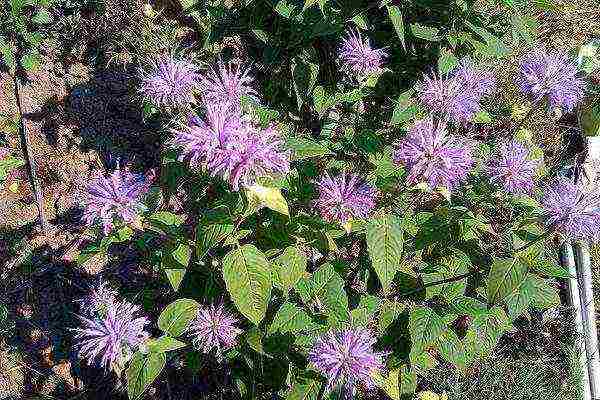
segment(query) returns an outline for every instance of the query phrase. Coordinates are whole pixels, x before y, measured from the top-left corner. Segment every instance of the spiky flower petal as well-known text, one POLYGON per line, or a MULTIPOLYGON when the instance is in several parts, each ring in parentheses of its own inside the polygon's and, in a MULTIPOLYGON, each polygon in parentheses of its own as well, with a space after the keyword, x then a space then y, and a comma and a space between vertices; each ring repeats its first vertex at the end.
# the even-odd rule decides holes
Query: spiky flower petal
POLYGON ((192 166, 198 166, 204 168, 213 176, 220 176, 231 184, 234 190, 239 190, 240 186, 251 186, 260 177, 271 176, 275 174, 286 174, 289 170, 289 160, 290 154, 284 147, 283 141, 273 125, 263 129, 239 114, 239 111, 224 103, 207 104, 206 118, 180 130, 174 130, 173 145, 182 149, 182 158, 189 160, 192 166))
POLYGON ((520 72, 516 82, 522 91, 532 97, 534 101, 538 101, 546 97, 551 108, 559 108, 566 112, 571 112, 583 98, 585 84, 582 78, 578 77, 576 64, 565 54, 561 52, 547 52, 539 49, 531 52, 524 57, 520 65, 520 72))
POLYGON ((545 215, 545 222, 548 227, 554 227, 567 238, 575 240, 597 240, 600 233, 600 190, 596 187, 590 190, 585 190, 579 185, 575 184, 569 179, 562 177, 555 180, 553 184, 547 188, 542 199, 542 203, 545 215))
POLYGON ((360 77, 364 77, 371 74, 382 72, 382 67, 388 55, 385 50, 372 48, 368 38, 363 38, 358 30, 351 29, 347 32, 340 46, 339 55, 343 69, 352 76, 358 75, 360 77))
POLYGON ((146 209, 142 202, 143 197, 150 188, 150 179, 144 175, 136 174, 123 170, 116 170, 107 176, 98 172, 95 177, 88 185, 82 199, 84 210, 84 220, 89 224, 101 223, 105 234, 107 234, 113 229, 115 222, 133 223, 140 213, 146 209))
POLYGON ((405 166, 408 171, 407 181, 412 184, 427 182, 431 189, 444 188, 451 190, 465 181, 474 163, 471 146, 459 137, 448 134, 445 122, 436 123, 429 119, 418 121, 411 127, 407 136, 397 143, 394 158, 395 162, 405 166))
POLYGON ((384 366, 383 360, 384 354, 373 352, 373 346, 376 340, 370 331, 362 328, 355 328, 342 331, 331 331, 318 338, 308 355, 308 359, 313 366, 327 378, 326 392, 335 389, 343 389, 347 398, 353 398, 357 386, 361 385, 371 389, 374 385, 372 373, 383 370, 384 366))
POLYGON ((474 67, 470 62, 463 60, 457 68, 447 77, 434 74, 425 77, 419 92, 419 98, 431 111, 438 114, 444 118, 459 123, 469 122, 481 109, 480 103, 483 97, 494 92, 495 88, 495 79, 493 74, 474 67))
POLYGON ((229 312, 225 308, 224 303, 220 304, 200 307, 195 318, 191 321, 188 331, 192 338, 194 345, 204 353, 209 353, 214 350, 219 354, 235 345, 237 338, 243 331, 238 327, 239 321, 229 312))
POLYGON ((540 160, 536 159, 531 159, 529 151, 524 145, 515 140, 512 140, 501 144, 496 152, 488 162, 486 168, 486 172, 492 182, 498 183, 508 192, 517 195, 531 193, 534 186, 534 180, 536 169, 540 165, 540 160))
POLYGON ((316 184, 319 194, 319 196, 315 203, 322 217, 328 222, 344 224, 351 219, 362 219, 367 218, 375 206, 376 189, 367 184, 357 174, 347 174, 345 172, 333 178, 326 172, 316 184))
POLYGON ((98 308, 89 307, 82 309, 83 315, 78 315, 81 324, 81 328, 74 329, 76 345, 79 357, 90 365, 98 363, 102 368, 120 373, 135 351, 149 338, 149 334, 143 329, 151 322, 139 313, 142 309, 138 306, 112 296, 110 292, 92 293, 90 299, 82 301, 86 305, 96 304, 98 308), (97 301, 105 295, 110 295, 105 301, 97 301))
POLYGON ((235 108, 239 108, 241 96, 256 97, 256 91, 249 85, 253 82, 253 78, 249 74, 249 68, 233 63, 226 64, 220 62, 214 66, 205 74, 200 77, 200 87, 202 91, 203 102, 207 105, 217 103, 227 103, 235 108))
POLYGON ((184 59, 177 59, 171 55, 158 57, 154 62, 149 70, 142 72, 141 77, 142 83, 140 91, 144 98, 159 108, 167 107, 172 108, 182 108, 194 102, 193 92, 198 86, 200 76, 197 71, 197 67, 189 61, 184 59))

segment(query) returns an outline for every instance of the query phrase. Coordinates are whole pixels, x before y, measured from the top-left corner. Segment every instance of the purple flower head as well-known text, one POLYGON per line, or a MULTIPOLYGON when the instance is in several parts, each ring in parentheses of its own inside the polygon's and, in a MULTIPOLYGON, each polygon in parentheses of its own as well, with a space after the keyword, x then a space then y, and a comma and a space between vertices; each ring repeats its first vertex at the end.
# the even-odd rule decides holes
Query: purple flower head
POLYGON ((201 76, 200 81, 200 87, 202 91, 203 100, 205 105, 212 103, 227 103, 231 104, 233 108, 238 109, 240 105, 240 100, 242 96, 256 97, 256 93, 250 85, 253 81, 252 77, 249 74, 249 68, 244 68, 238 64, 230 63, 226 65, 221 62, 216 66, 212 67, 206 74, 201 76))
POLYGON ((118 302, 118 293, 105 282, 100 282, 95 289, 91 291, 88 295, 79 301, 81 314, 90 317, 92 317, 98 314, 102 314, 106 313, 108 309, 118 302))
POLYGON ((175 137, 172 142, 176 147, 182 148, 182 158, 189 159, 191 166, 199 166, 207 170, 212 176, 220 176, 231 184, 234 190, 239 190, 240 186, 250 186, 255 183, 257 178, 277 174, 286 174, 289 170, 289 151, 284 150, 283 141, 273 126, 263 129, 255 125, 239 114, 239 110, 230 107, 224 103, 207 104, 206 119, 181 130, 174 130, 175 137))
POLYGON ((457 137, 448 134, 445 123, 441 122, 437 124, 430 119, 426 119, 417 122, 411 127, 407 136, 398 142, 394 157, 394 161, 405 166, 408 171, 407 181, 413 184, 426 181, 431 189, 442 187, 452 190, 466 179, 474 163, 471 147, 467 142, 457 137))
POLYGON ((546 226, 554 227, 567 238, 575 240, 597 240, 600 230, 600 192, 597 187, 589 191, 584 191, 582 187, 573 183, 568 179, 563 177, 557 179, 551 186, 546 189, 542 200, 542 204, 544 209, 546 226))
POLYGON ((141 77, 142 85, 139 90, 146 100, 158 107, 163 107, 182 108, 194 102, 193 91, 198 87, 199 77, 196 66, 187 60, 177 59, 172 56, 162 56, 155 60, 150 70, 143 72, 141 77))
POLYGON ((463 61, 451 75, 445 78, 435 74, 425 77, 418 97, 431 111, 457 123, 464 123, 470 121, 481 109, 480 102, 483 97, 492 93, 495 89, 495 80, 494 75, 475 68, 469 62, 463 61))
POLYGON ((231 313, 227 311, 222 303, 217 305, 213 304, 206 307, 201 307, 198 311, 196 316, 190 324, 188 331, 192 336, 194 345, 204 353, 209 354, 214 348, 219 356, 223 350, 229 349, 234 346, 238 337, 243 331, 238 326, 239 322, 231 313))
MULTIPOLYGON (((75 333, 76 347, 79 357, 91 365, 98 363, 101 367, 118 373, 123 370, 124 366, 134 353, 150 336, 144 329, 150 322, 146 317, 140 316, 140 307, 123 300, 114 298, 106 302, 93 313, 91 308, 84 310, 86 315, 77 315, 81 323, 81 328, 74 329, 75 333)), ((101 294, 93 292, 92 297, 99 298, 101 294)), ((90 304, 94 303, 96 299, 91 299, 90 304)))
POLYGON ((363 38, 358 30, 352 29, 346 32, 346 36, 343 40, 339 51, 339 55, 343 68, 352 76, 357 75, 361 77, 376 73, 380 73, 385 60, 388 56, 385 50, 372 48, 368 38, 363 38))
POLYGON ((319 197, 315 202, 315 206, 318 208, 323 219, 329 222, 345 224, 349 219, 362 219, 367 218, 375 206, 375 198, 377 195, 377 191, 366 183, 356 174, 349 174, 343 173, 332 179, 326 172, 316 184, 319 193, 319 197))
POLYGON ((348 399, 353 396, 357 385, 362 385, 368 389, 374 387, 372 373, 380 371, 384 368, 383 358, 384 354, 373 352, 373 346, 376 340, 369 330, 361 328, 356 328, 337 332, 331 331, 323 335, 316 341, 308 355, 308 359, 313 366, 326 377, 328 381, 326 391, 330 391, 339 388, 343 388, 348 399))
POLYGON ((4 147, 0 147, 0 160, 1 160, 9 156, 11 152, 10 148, 4 147))
POLYGON ((451 74, 451 79, 452 79, 460 83, 462 87, 466 90, 474 92, 480 99, 484 96, 491 95, 496 89, 496 80, 494 74, 491 72, 480 69, 473 66, 471 61, 465 59, 461 61, 459 65, 451 74))
POLYGON ((525 56, 521 62, 517 84, 522 91, 532 97, 534 101, 538 101, 545 97, 547 98, 551 107, 561 109, 565 112, 571 112, 574 108, 582 99, 584 95, 584 81, 577 76, 577 67, 575 63, 568 58, 566 54, 560 52, 548 53, 542 50, 534 50, 525 56))
POLYGON ((499 184, 508 192, 516 195, 531 193, 534 187, 534 180, 536 169, 541 161, 530 159, 529 150, 522 144, 515 140, 511 140, 500 145, 497 152, 489 161, 486 166, 485 170, 491 181, 499 184))
POLYGON ((141 200, 150 188, 150 178, 140 174, 136 174, 121 170, 117 170, 106 176, 99 172, 89 184, 82 200, 84 208, 84 220, 89 224, 93 224, 99 221, 102 225, 105 234, 107 234, 113 229, 116 218, 119 222, 133 223, 138 215, 146 209, 141 200))

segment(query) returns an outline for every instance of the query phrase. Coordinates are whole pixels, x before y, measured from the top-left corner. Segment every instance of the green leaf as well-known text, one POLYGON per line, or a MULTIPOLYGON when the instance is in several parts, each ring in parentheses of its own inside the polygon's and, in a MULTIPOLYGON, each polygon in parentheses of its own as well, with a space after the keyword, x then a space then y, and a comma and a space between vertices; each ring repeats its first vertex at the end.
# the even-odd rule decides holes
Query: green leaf
POLYGON ((438 69, 441 74, 447 74, 456 68, 458 64, 458 59, 447 49, 443 48, 440 53, 440 56, 438 60, 438 69))
POLYGON ((150 221, 154 221, 169 227, 181 226, 185 220, 185 216, 180 216, 170 212, 166 211, 159 211, 154 213, 149 216, 150 221))
POLYGON ((531 299, 535 290, 530 279, 525 279, 517 289, 515 292, 506 297, 505 301, 507 306, 508 316, 513 320, 519 317, 529 307, 531 299))
POLYGON ((374 316, 377 309, 378 309, 380 300, 378 297, 370 295, 362 295, 358 305, 355 309, 351 311, 352 323, 353 326, 361 326, 366 327, 371 321, 374 316))
POLYGON ((380 371, 375 371, 372 376, 374 381, 376 385, 380 388, 393 400, 401 400, 400 389, 400 369, 392 369, 387 376, 383 376, 380 371))
POLYGON ((445 330, 444 321, 436 314, 434 310, 428 307, 416 306, 411 310, 409 320, 409 329, 411 336, 412 347, 411 351, 416 353, 424 351, 426 347, 432 345, 445 330))
POLYGON ((406 50, 405 36, 405 32, 403 18, 401 11, 399 7, 394 5, 386 6, 390 19, 399 38, 403 48, 406 50))
POLYGON ((22 66, 25 70, 30 72, 34 71, 38 69, 41 62, 41 55, 36 51, 32 50, 22 56, 20 61, 22 66))
POLYGON ((482 302, 478 300, 471 297, 462 296, 458 296, 451 301, 451 307, 454 312, 459 315, 467 315, 472 317, 476 317, 483 314, 487 314, 487 306, 482 302))
POLYGON ((390 123, 395 126, 406 122, 412 118, 417 114, 418 109, 412 97, 414 93, 414 89, 410 89, 400 94, 397 100, 390 123))
POLYGON ((296 285, 296 290, 305 304, 309 305, 314 302, 318 302, 323 305, 328 316, 328 319, 331 325, 338 327, 350 321, 350 314, 348 308, 348 299, 344 287, 344 281, 335 270, 331 264, 325 264, 312 274, 311 278, 301 278, 296 285))
POLYGON ((380 307, 380 311, 378 319, 378 330, 380 334, 383 334, 385 331, 405 309, 405 305, 397 301, 391 300, 385 300, 380 307))
POLYGON ((276 258, 273 262, 274 275, 273 280, 275 285, 279 288, 286 294, 290 291, 303 276, 306 272, 307 262, 306 256, 293 246, 289 246, 284 250, 283 254, 276 258))
POLYGON ((278 332, 283 334, 287 333, 291 333, 295 334, 304 330, 312 330, 314 325, 309 315, 301 308, 290 302, 285 302, 279 309, 276 314, 268 332, 271 334, 278 332))
POLYGON ((9 43, 4 37, 0 36, 0 54, 2 55, 2 59, 8 68, 10 73, 13 74, 16 68, 16 62, 15 57, 12 46, 11 47, 9 43))
POLYGON ((172 287, 174 291, 178 291, 187 271, 185 268, 169 268, 164 270, 168 280, 172 287))
POLYGON ((285 400, 317 400, 322 384, 318 377, 308 372, 297 378, 287 395, 285 400))
POLYGON ((223 275, 227 289, 239 311, 254 324, 258 325, 265 316, 271 293, 272 284, 271 275, 271 267, 269 263, 262 252, 252 245, 247 244, 228 253, 223 260, 223 275))
POLYGON ((431 41, 440 41, 439 30, 438 28, 423 25, 418 23, 414 23, 410 25, 412 34, 416 37, 424 40, 431 41))
POLYGON ((292 64, 292 71, 293 85, 297 100, 298 110, 300 111, 304 103, 308 98, 308 96, 312 91, 316 83, 319 70, 319 65, 315 63, 302 60, 300 57, 295 57, 292 64))
POLYGON ((268 187, 257 184, 251 186, 246 188, 246 192, 250 205, 251 209, 259 208, 263 206, 280 213, 289 216, 289 210, 287 202, 281 193, 281 189, 272 187, 268 187))
POLYGON ((195 317, 199 307, 199 304, 195 301, 191 299, 178 299, 167 306, 160 315, 158 321, 158 327, 164 332, 173 337, 178 337, 182 335, 186 329, 190 321, 195 317))
POLYGON ((542 310, 560 305, 559 291, 555 285, 551 284, 552 280, 545 280, 535 275, 529 274, 527 280, 533 289, 533 294, 531 298, 531 306, 537 309, 541 309, 542 310))
POLYGON ((164 353, 153 353, 143 354, 139 351, 134 354, 129 367, 126 372, 127 380, 127 392, 130 400, 135 400, 140 398, 144 392, 154 381, 158 376, 166 364, 166 357, 164 353))
POLYGON ((464 345, 452 329, 448 328, 440 336, 438 340, 438 348, 441 356, 447 361, 456 366, 459 370, 463 370, 468 366, 468 362, 465 350, 464 345))
POLYGON ((53 16, 46 10, 41 10, 37 11, 33 16, 31 21, 36 24, 48 24, 52 22, 53 20, 53 16))
MULTIPOLYGON (((426 285, 452 278, 469 272, 471 264, 469 257, 465 254, 459 251, 452 251, 449 255, 442 257, 436 265, 436 272, 423 275, 423 280, 426 285)), ((466 277, 454 282, 450 282, 426 287, 426 298, 430 299, 436 296, 440 296, 450 302, 455 298, 464 294, 466 286, 466 277)))
POLYGON ((498 306, 494 307, 486 313, 478 316, 473 320, 469 330, 473 332, 475 340, 475 343, 470 343, 476 347, 473 349, 468 350, 484 357, 490 353, 497 344, 501 337, 511 326, 509 319, 502 308, 498 306))
POLYGON ((366 237, 369 256, 373 267, 382 285, 385 294, 389 293, 391 284, 397 271, 399 270, 402 258, 403 240, 403 235, 400 222, 397 217, 391 215, 388 215, 369 221, 367 228, 366 237))
POLYGON ((246 342, 253 350, 260 354, 266 355, 263 345, 262 340, 263 335, 261 331, 258 327, 251 327, 245 336, 246 342))
POLYGON ((192 9, 198 4, 198 0, 179 0, 179 2, 184 12, 188 12, 192 9))
POLYGON ((498 259, 493 262, 487 281, 487 299, 490 304, 496 304, 515 291, 525 279, 527 275, 527 266, 514 257, 509 259, 498 259))
POLYGON ((318 157, 333 154, 327 147, 311 139, 302 137, 290 137, 286 139, 286 147, 290 148, 294 153, 294 159, 299 160, 314 157, 318 157))
POLYGON ((157 353, 163 353, 175 350, 185 347, 187 344, 169 336, 164 335, 157 339, 150 339, 146 344, 150 352, 157 353))
POLYGON ((203 259, 210 250, 234 232, 234 225, 228 219, 224 219, 216 223, 204 222, 203 221, 198 225, 196 238, 196 250, 198 259, 203 259))

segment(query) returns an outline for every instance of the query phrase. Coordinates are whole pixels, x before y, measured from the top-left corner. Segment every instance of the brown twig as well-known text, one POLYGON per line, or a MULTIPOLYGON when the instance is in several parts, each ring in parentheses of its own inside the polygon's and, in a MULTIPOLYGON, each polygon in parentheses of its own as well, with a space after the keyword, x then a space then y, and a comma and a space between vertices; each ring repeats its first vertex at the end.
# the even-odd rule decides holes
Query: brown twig
POLYGON ((13 76, 14 88, 14 92, 16 100, 20 123, 19 129, 22 147, 28 169, 29 180, 35 196, 38 212, 39 221, 43 232, 47 233, 47 222, 45 216, 43 204, 43 199, 38 178, 36 172, 36 164, 33 155, 26 126, 24 119, 20 97, 20 84, 16 72, 13 76))

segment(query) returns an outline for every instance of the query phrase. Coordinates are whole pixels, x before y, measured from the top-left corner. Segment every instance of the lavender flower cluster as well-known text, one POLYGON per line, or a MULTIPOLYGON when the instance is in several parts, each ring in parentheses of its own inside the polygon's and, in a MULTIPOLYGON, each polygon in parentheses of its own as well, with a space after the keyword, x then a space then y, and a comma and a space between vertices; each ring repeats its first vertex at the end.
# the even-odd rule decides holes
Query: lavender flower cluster
POLYGON ((74 329, 76 345, 79 357, 90 365, 98 365, 108 371, 112 371, 119 374, 135 352, 143 345, 150 336, 144 329, 151 322, 142 314, 140 307, 119 298, 117 293, 103 282, 81 301, 81 313, 78 317, 82 327, 74 329))

